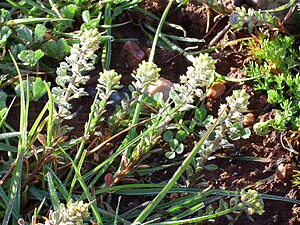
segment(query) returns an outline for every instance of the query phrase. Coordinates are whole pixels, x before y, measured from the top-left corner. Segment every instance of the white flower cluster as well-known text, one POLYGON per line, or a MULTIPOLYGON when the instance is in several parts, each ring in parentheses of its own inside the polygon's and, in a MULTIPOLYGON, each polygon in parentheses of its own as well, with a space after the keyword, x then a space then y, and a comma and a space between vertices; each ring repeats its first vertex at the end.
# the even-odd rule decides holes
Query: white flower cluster
MULTIPOLYGON (((49 218, 46 220, 44 224, 42 223, 38 223, 35 225, 83 225, 88 224, 83 222, 83 219, 87 219, 90 215, 88 211, 89 204, 85 203, 82 202, 84 201, 74 202, 74 204, 72 200, 68 202, 67 206, 61 203, 58 210, 52 211, 49 212, 49 218)), ((23 224, 25 223, 23 219, 19 219, 20 223, 18 224, 23 224)))
POLYGON ((244 117, 242 113, 246 112, 248 108, 250 95, 247 93, 245 89, 240 89, 238 90, 234 90, 231 96, 226 97, 227 105, 225 104, 220 105, 220 107, 218 112, 219 116, 221 112, 222 112, 225 107, 229 107, 228 108, 225 112, 222 117, 226 119, 225 120, 224 122, 227 128, 233 127, 232 126, 232 124, 237 122, 238 123, 242 123, 244 117))
POLYGON ((247 192, 243 189, 241 192, 241 200, 245 205, 245 210, 248 215, 251 215, 256 214, 261 215, 265 212, 263 208, 264 208, 264 204, 260 197, 259 193, 255 190, 249 189, 247 192))
POLYGON ((189 109, 193 107, 194 96, 200 97, 198 98, 203 99, 205 96, 201 88, 205 87, 213 81, 215 73, 215 66, 216 60, 214 60, 207 54, 201 54, 193 59, 193 65, 188 67, 185 75, 180 76, 180 83, 174 84, 173 90, 171 90, 170 96, 174 101, 176 105, 183 104, 183 106, 181 110, 185 110, 189 109))
MULTIPOLYGON (((227 104, 220 105, 218 114, 222 114, 219 124, 215 127, 214 131, 215 135, 213 139, 209 140, 205 140, 202 147, 202 154, 208 154, 217 150, 221 148, 225 148, 233 146, 228 141, 225 135, 226 133, 229 134, 229 138, 232 140, 237 140, 241 138, 241 137, 245 138, 249 137, 251 133, 249 128, 244 128, 242 122, 245 117, 241 114, 247 111, 247 106, 249 105, 249 101, 250 96, 245 89, 240 89, 238 90, 234 90, 231 96, 226 97, 227 104)), ((215 119, 211 119, 209 123, 205 124, 207 129, 214 123, 215 119)), ((205 131, 200 132, 200 136, 204 136, 205 131)))
POLYGON ((161 69, 157 67, 157 65, 152 62, 150 62, 142 61, 137 69, 136 74, 132 74, 132 75, 136 81, 134 82, 133 83, 133 84, 138 92, 144 92, 148 86, 152 83, 157 81, 160 76, 159 74, 160 70, 161 69))
POLYGON ((108 90, 117 89, 121 88, 120 81, 122 77, 123 76, 114 71, 116 70, 104 70, 104 71, 99 73, 99 76, 97 88, 105 89, 108 90))
POLYGON ((250 19, 249 14, 249 9, 247 13, 247 11, 246 8, 242 6, 241 8, 239 7, 236 8, 235 11, 232 12, 229 17, 229 22, 231 26, 231 28, 236 30, 238 31, 243 29, 244 24, 249 22, 250 19))
POLYGON ((52 88, 52 92, 55 100, 59 107, 59 111, 55 116, 60 119, 71 119, 75 115, 72 115, 70 111, 71 107, 70 101, 73 99, 88 95, 81 86, 85 84, 91 77, 87 75, 81 75, 85 72, 94 69, 93 65, 95 61, 96 57, 95 51, 99 49, 100 36, 101 36, 97 29, 86 29, 80 37, 80 44, 73 44, 70 56, 66 57, 66 62, 61 62, 59 67, 56 72, 57 72, 56 83, 60 86, 52 88))
POLYGON ((99 92, 99 96, 95 100, 95 108, 93 111, 93 118, 91 124, 91 128, 95 128, 98 122, 103 120, 104 119, 102 116, 105 111, 106 111, 105 108, 107 105, 112 103, 113 102, 108 100, 114 92, 118 89, 122 88, 122 86, 120 83, 122 76, 113 70, 103 70, 105 71, 99 73, 100 76, 98 80, 97 88, 99 92))

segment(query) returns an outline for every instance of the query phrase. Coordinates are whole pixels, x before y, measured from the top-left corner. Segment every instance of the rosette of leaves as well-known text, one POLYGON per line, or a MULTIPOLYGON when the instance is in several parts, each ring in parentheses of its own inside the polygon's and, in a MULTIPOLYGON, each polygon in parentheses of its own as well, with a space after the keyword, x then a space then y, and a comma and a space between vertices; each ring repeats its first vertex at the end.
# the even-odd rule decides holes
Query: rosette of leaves
POLYGON ((163 139, 168 143, 170 150, 165 153, 165 155, 168 159, 172 159, 175 158, 176 154, 182 154, 184 150, 184 145, 183 143, 187 136, 186 132, 183 130, 181 129, 177 131, 175 135, 173 133, 171 130, 168 130, 163 133, 163 139))

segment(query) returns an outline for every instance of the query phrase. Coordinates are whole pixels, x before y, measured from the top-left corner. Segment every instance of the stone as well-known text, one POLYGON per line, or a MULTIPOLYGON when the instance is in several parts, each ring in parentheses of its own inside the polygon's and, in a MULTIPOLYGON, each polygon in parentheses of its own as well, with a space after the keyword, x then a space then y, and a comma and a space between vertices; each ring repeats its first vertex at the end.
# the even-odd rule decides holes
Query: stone
POLYGON ((169 93, 171 89, 174 85, 172 82, 166 79, 161 77, 154 83, 149 86, 148 87, 146 90, 152 97, 155 93, 162 92, 163 94, 163 100, 166 101, 169 97, 169 93))
POLYGON ((122 53, 124 56, 127 64, 129 68, 133 69, 137 68, 140 62, 145 58, 145 54, 135 42, 126 42, 123 47, 122 52, 122 53))
POLYGON ((246 126, 253 126, 256 121, 255 115, 252 113, 247 113, 244 117, 243 121, 243 125, 246 126))
POLYGON ((214 99, 218 98, 219 97, 224 94, 224 93, 226 89, 226 85, 222 82, 214 82, 209 88, 207 91, 207 95, 206 93, 207 98, 214 99))
POLYGON ((275 180, 277 181, 281 181, 285 183, 288 183, 293 178, 293 174, 294 174, 293 170, 299 170, 299 168, 295 165, 291 163, 283 163, 279 164, 275 172, 275 180))

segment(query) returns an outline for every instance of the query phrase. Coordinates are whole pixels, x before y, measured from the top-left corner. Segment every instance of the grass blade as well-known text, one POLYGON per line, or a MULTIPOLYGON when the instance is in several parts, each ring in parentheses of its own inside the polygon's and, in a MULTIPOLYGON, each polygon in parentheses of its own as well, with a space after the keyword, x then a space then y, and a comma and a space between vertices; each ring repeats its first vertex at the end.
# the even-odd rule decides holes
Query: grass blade
POLYGON ((4 133, 0 134, 0 140, 7 139, 20 136, 22 133, 23 132, 11 132, 7 133, 4 133))
POLYGON ((225 111, 225 107, 222 112, 213 124, 207 131, 205 134, 199 141, 183 162, 182 164, 175 173, 171 179, 168 183, 161 191, 140 214, 133 223, 133 224, 137 224, 143 222, 147 217, 159 203, 165 196, 168 192, 174 185, 175 183, 179 178, 191 162, 198 152, 203 143, 213 130, 218 123, 222 116, 225 111))
POLYGON ((59 205, 60 203, 59 198, 54 185, 53 180, 52 174, 49 172, 47 172, 46 176, 48 184, 48 189, 50 194, 50 198, 52 205, 54 209, 55 210, 59 210, 59 205))
MULTIPOLYGON (((8 196, 9 200, 2 224, 4 225, 9 223, 10 217, 13 209, 15 209, 17 214, 20 214, 20 208, 21 180, 23 160, 24 153, 26 149, 27 145, 27 125, 28 105, 28 101, 26 105, 25 92, 23 85, 20 85, 21 96, 20 99, 20 133, 22 133, 19 138, 17 155, 16 164, 15 168, 13 169, 9 192, 8 196)), ((11 52, 9 51, 10 56, 18 73, 20 83, 23 83, 22 76, 19 69, 17 64, 11 52)), ((15 222, 18 218, 14 217, 15 222)))

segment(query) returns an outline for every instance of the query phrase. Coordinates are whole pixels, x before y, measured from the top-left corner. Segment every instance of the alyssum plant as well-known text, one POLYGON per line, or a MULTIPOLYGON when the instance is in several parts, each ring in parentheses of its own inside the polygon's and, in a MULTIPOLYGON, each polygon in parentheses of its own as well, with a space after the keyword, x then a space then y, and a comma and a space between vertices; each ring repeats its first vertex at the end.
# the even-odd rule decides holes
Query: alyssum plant
MULTIPOLYGON (((143 122, 144 126, 138 131, 134 128, 139 122, 142 103, 147 94, 146 88, 159 78, 159 69, 150 58, 149 62, 142 62, 133 76, 135 80, 131 89, 132 97, 129 106, 134 108, 134 113, 132 117, 132 124, 128 127, 130 131, 122 142, 108 158, 85 173, 81 174, 87 152, 85 148, 85 139, 81 143, 74 160, 60 146, 55 149, 58 154, 63 154, 73 164, 66 181, 62 182, 49 167, 48 169, 47 178, 51 202, 54 208, 45 224, 58 224, 62 223, 73 224, 82 224, 89 219, 94 220, 99 224, 110 220, 109 213, 98 207, 97 201, 93 200, 89 188, 94 188, 96 183, 104 182, 99 179, 121 153, 122 158, 119 168, 113 175, 110 182, 103 184, 100 189, 94 192, 96 197, 106 188, 117 188, 118 182, 135 169, 143 160, 151 155, 151 149, 161 139, 161 135, 179 112, 187 111, 194 108, 196 95, 202 101, 205 97, 204 88, 213 81, 215 73, 215 61, 206 54, 201 54, 193 59, 193 65, 187 68, 186 74, 181 76, 179 84, 175 84, 170 93, 169 99, 165 102, 161 96, 156 99, 159 106, 158 113, 152 114, 143 122), (83 191, 81 195, 74 196, 73 191, 78 182, 83 191), (89 201, 94 216, 88 216, 87 205, 80 201, 89 201), (55 189, 59 190, 63 200, 67 202, 67 206, 60 203, 61 199, 55 189), (74 207, 71 199, 80 199, 77 203, 79 208, 74 207), (76 209, 75 216, 72 209, 76 209), (70 183, 71 176, 74 177, 70 183)), ((71 113, 70 100, 86 95, 86 91, 80 86, 85 84, 90 76, 82 74, 92 69, 95 58, 95 52, 99 47, 98 42, 100 34, 94 29, 83 31, 81 43, 72 47, 70 56, 66 58, 66 62, 62 63, 57 71, 58 75, 56 81, 59 86, 52 89, 53 100, 58 105, 54 109, 52 128, 52 137, 61 130, 63 120, 72 118, 76 115, 71 113)), ((161 200, 175 184, 198 153, 203 159, 198 166, 203 166, 208 156, 221 146, 226 145, 222 141, 226 132, 239 136, 240 132, 239 126, 243 113, 247 107, 249 95, 243 90, 233 91, 233 96, 227 98, 227 106, 222 106, 218 118, 208 127, 206 132, 190 154, 160 194, 134 220, 134 224, 143 222, 161 200), (208 135, 216 127, 214 134, 217 139, 204 142, 208 135)), ((115 89, 119 89, 121 76, 112 70, 104 70, 100 75, 97 94, 94 103, 91 108, 90 116, 85 128, 85 138, 89 137, 90 131, 101 129, 101 124, 105 123, 103 115, 106 106, 110 103, 109 98, 115 89)), ((241 204, 233 204, 231 208, 223 207, 228 213, 241 210, 250 209, 249 214, 262 213, 262 205, 259 205, 259 197, 256 193, 254 197, 242 197, 241 204), (255 205, 258 210, 253 209, 255 205)), ((129 224, 131 223, 125 219, 116 215, 116 220, 129 224)), ((220 216, 220 214, 209 211, 212 217, 220 216)), ((199 222, 207 217, 200 217, 199 222)), ((62 129, 67 131, 68 127, 62 129)))

